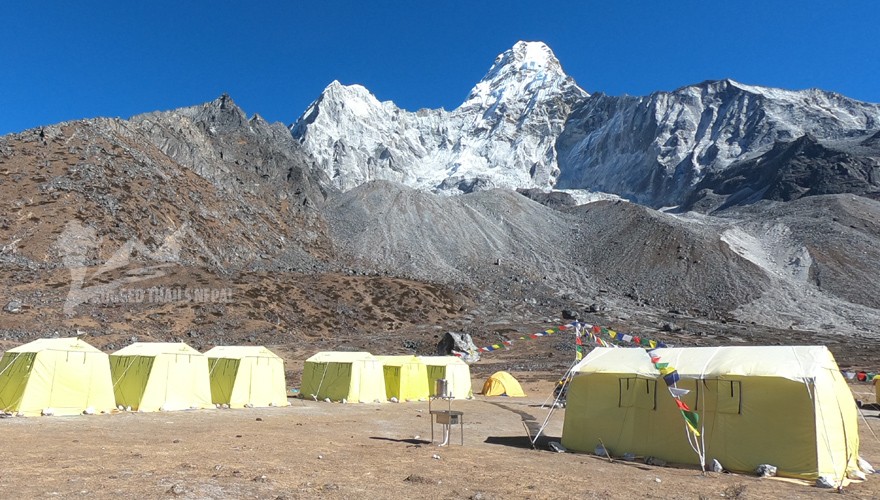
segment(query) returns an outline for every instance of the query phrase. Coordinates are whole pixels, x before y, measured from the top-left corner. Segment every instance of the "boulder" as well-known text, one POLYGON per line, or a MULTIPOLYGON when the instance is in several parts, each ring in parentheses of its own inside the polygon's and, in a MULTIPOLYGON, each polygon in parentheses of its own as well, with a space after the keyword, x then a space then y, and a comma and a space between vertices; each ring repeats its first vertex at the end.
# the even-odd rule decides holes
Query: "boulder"
POLYGON ((471 335, 464 333, 447 332, 437 345, 437 355, 456 355, 469 364, 479 361, 480 358, 478 350, 472 339, 471 335))

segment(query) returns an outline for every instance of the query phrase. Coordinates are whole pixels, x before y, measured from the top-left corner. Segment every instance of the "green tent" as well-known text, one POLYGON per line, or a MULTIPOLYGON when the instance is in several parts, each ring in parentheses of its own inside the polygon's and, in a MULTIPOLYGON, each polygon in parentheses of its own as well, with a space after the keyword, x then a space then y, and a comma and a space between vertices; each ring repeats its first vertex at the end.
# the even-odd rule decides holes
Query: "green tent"
POLYGON ((54 339, 39 339, 7 351, 0 360, 0 411, 14 413, 25 416, 54 415, 75 415, 84 413, 111 412, 115 407, 107 354, 76 338, 58 338, 54 339))
POLYGON ((830 351, 824 346, 719 346, 715 347, 661 348, 647 352, 638 348, 596 348, 574 368, 569 390, 561 443, 570 450, 591 452, 600 444, 618 455, 654 456, 670 462, 700 465, 700 456, 693 446, 694 432, 688 430, 689 422, 695 422, 705 459, 716 459, 728 470, 743 473, 753 472, 761 463, 777 466, 779 476, 812 480, 825 475, 833 484, 843 484, 848 474, 859 470, 858 412, 853 396, 830 351), (700 416, 691 420, 684 412, 692 409, 700 416), (669 365, 659 369, 651 356, 669 365), (673 387, 679 394, 677 399, 667 387, 673 387))
POLYGON ((409 355, 401 356, 376 356, 383 364, 386 394, 389 399, 394 398, 401 402, 406 401, 424 401, 428 400, 430 393, 429 389, 427 367, 418 357, 409 355))
POLYGON ((184 343, 135 343, 110 355, 110 364, 117 404, 139 411, 169 411, 212 407, 207 357, 184 343))
POLYGON ((438 396, 435 392, 436 379, 446 379, 448 384, 448 388, 450 395, 458 399, 470 399, 473 397, 471 376, 470 374, 469 365, 459 358, 454 356, 421 356, 420 359, 427 367, 427 371, 430 391, 432 396, 438 396))
POLYGON ((362 402, 385 402, 387 398, 382 363, 370 353, 364 352, 319 352, 305 361, 302 377, 301 397, 316 399, 329 399, 333 401, 362 402))
POLYGON ((288 406, 284 366, 283 360, 265 347, 259 346, 218 346, 204 353, 208 358, 212 402, 216 404, 226 404, 233 408, 251 407, 288 406))

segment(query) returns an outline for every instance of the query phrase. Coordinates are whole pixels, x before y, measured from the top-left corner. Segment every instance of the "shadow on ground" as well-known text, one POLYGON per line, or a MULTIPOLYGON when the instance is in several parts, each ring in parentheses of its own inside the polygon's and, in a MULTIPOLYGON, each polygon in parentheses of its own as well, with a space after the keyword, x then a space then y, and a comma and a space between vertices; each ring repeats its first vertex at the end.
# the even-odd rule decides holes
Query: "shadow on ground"
POLYGON ((529 439, 524 432, 522 436, 490 436, 485 439, 484 443, 526 449, 533 449, 544 451, 549 450, 549 443, 552 441, 560 442, 560 437, 544 436, 540 436, 533 447, 529 439))
POLYGON ((371 436, 370 439, 377 440, 381 440, 394 442, 411 444, 420 445, 426 445, 432 443, 427 440, 411 438, 409 439, 396 439, 384 437, 371 436))

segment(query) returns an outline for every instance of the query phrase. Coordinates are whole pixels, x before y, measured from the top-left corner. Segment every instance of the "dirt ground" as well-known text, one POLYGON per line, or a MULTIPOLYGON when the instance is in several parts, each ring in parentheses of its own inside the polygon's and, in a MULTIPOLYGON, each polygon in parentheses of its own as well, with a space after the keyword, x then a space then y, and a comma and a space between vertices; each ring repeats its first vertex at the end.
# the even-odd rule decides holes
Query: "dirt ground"
MULTIPOLYGON (((0 490, 21 498, 51 497, 238 498, 636 498, 802 498, 833 494, 805 484, 733 474, 702 473, 694 469, 651 466, 605 459, 585 454, 549 452, 545 443, 561 438, 564 409, 553 412, 538 450, 531 449, 522 422, 534 428, 546 419, 549 409, 542 408, 553 388, 551 374, 513 373, 522 379, 528 398, 482 397, 453 403, 453 409, 464 411, 464 446, 458 445, 458 427, 453 428, 452 445, 443 447, 430 443, 431 429, 427 403, 341 404, 292 399, 287 408, 191 411, 167 413, 129 413, 76 417, 9 418, 0 420, 2 431, 0 490)), ((880 419, 874 410, 861 422, 861 455, 869 461, 880 463, 880 443, 870 432, 880 433, 880 419)), ((845 492, 852 498, 880 498, 880 478, 871 477, 866 482, 850 485, 845 492)), ((854 390, 869 402, 868 385, 854 390)), ((483 379, 473 378, 476 390, 483 379)))

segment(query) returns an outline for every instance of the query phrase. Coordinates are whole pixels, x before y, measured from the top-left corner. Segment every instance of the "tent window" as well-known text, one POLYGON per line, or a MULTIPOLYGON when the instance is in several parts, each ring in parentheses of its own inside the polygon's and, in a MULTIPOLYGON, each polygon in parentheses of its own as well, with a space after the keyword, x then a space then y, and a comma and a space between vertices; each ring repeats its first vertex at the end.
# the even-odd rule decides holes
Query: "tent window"
POLYGON ((742 414, 742 386, 741 381, 718 380, 717 409, 717 413, 734 414, 742 414))
POLYGON ((643 409, 656 410, 656 393, 657 381, 650 379, 644 379, 633 377, 628 378, 619 378, 619 390, 618 407, 634 407, 643 409))
POLYGON ((715 412, 721 414, 728 414, 737 415, 742 414, 742 381, 710 379, 703 379, 701 389, 698 385, 698 393, 696 406, 701 408, 703 403, 702 398, 706 397, 705 401, 708 411, 713 411, 713 402, 715 412), (704 395, 702 389, 706 389, 704 395))

